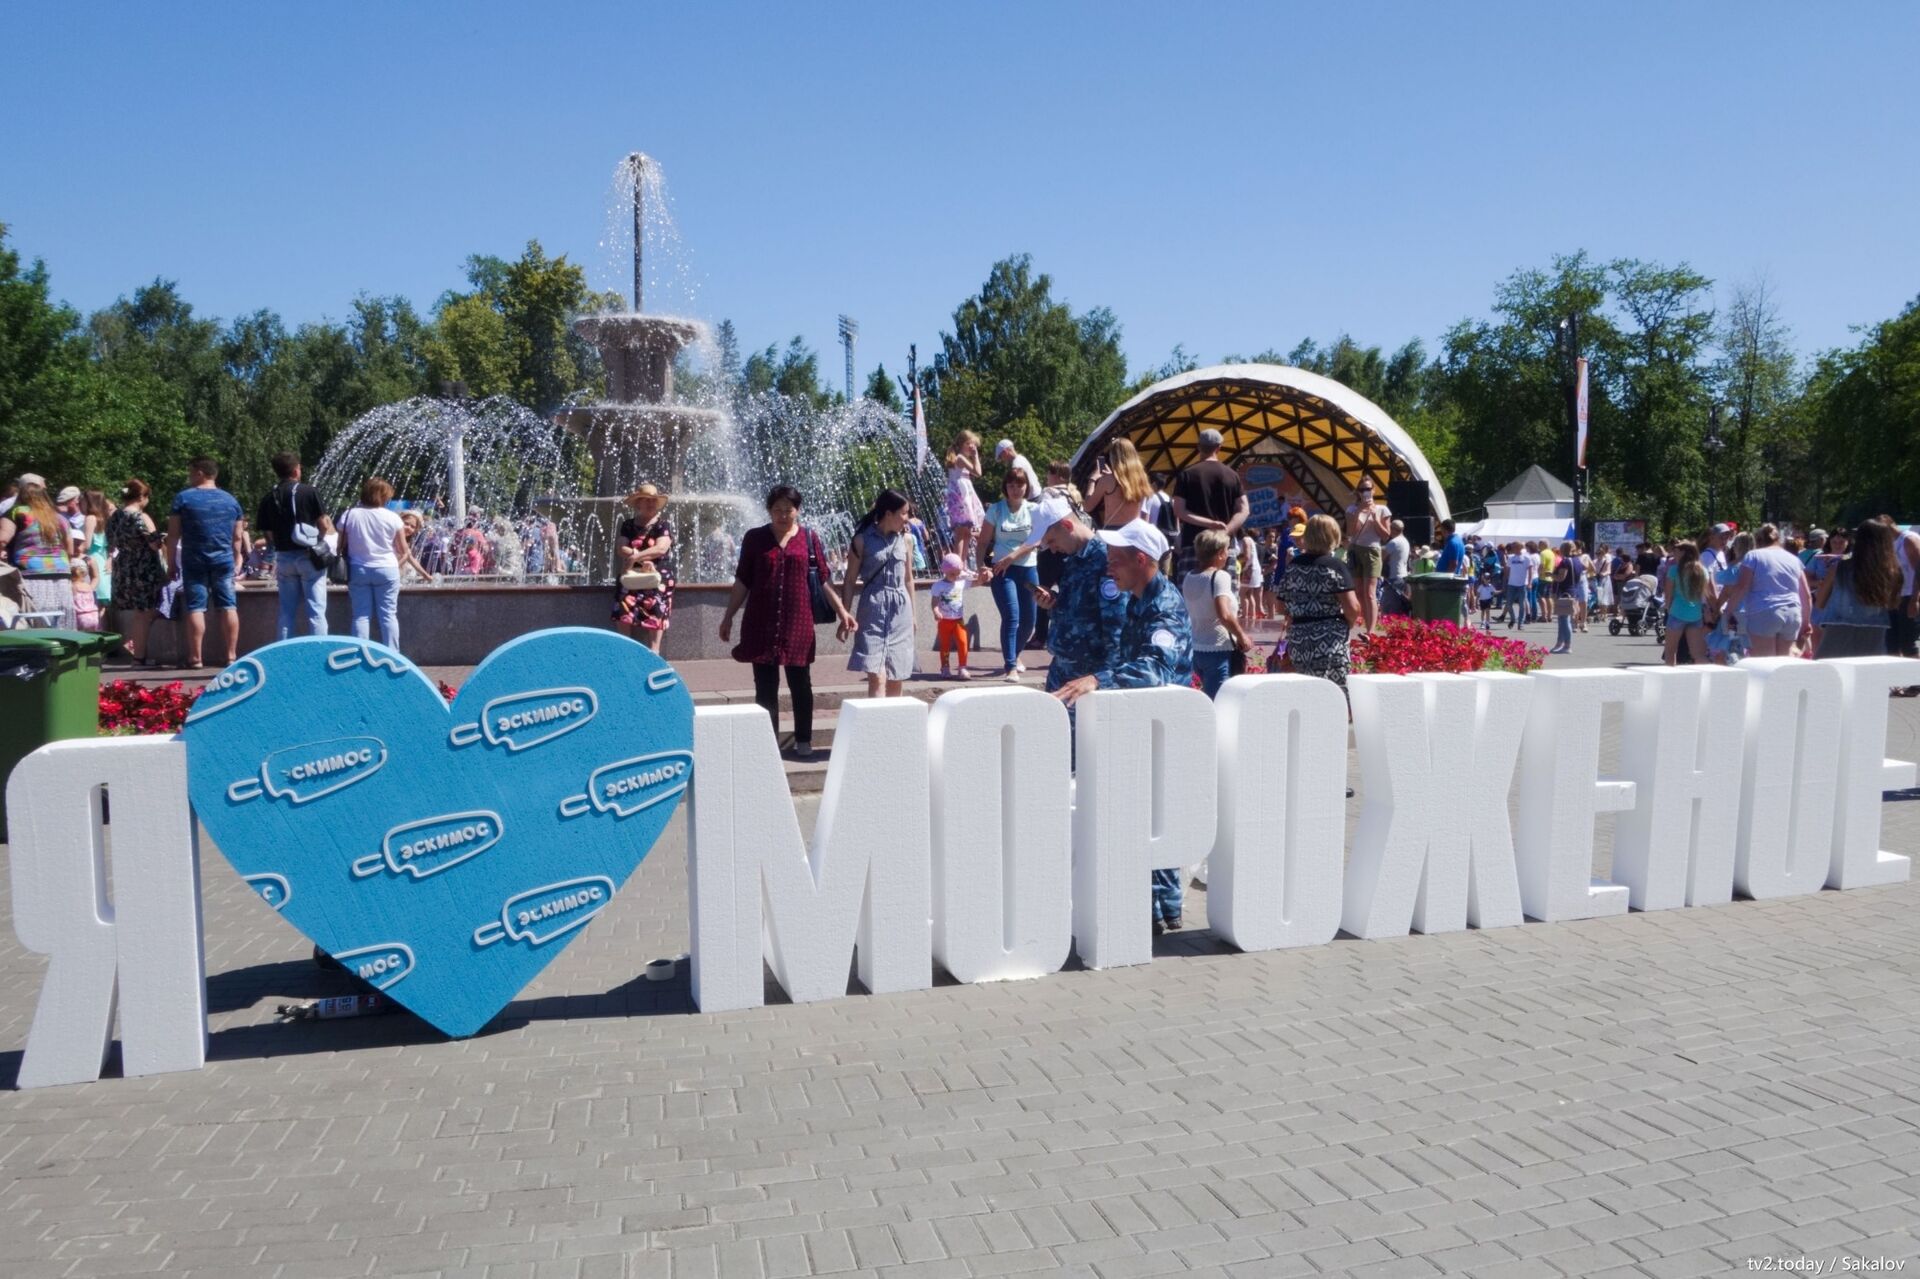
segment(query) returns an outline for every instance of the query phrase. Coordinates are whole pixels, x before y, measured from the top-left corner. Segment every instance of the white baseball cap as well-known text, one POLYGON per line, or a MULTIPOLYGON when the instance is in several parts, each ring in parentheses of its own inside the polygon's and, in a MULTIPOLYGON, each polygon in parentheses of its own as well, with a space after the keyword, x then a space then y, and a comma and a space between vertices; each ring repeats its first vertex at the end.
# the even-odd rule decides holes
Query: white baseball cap
POLYGON ((1136 519, 1119 528, 1099 531, 1100 538, 1110 546, 1132 548, 1157 561, 1166 554, 1169 548, 1167 540, 1157 527, 1143 519, 1136 519))
POLYGON ((1073 518, 1072 506, 1065 497, 1056 494, 1045 497, 1034 503, 1035 508, 1030 535, 1022 545, 1021 550, 1038 546, 1053 525, 1063 520, 1073 518))
POLYGON ((77 486, 67 486, 60 490, 55 499, 57 503, 62 503, 79 500, 83 494, 77 486))
POLYGON ((21 489, 32 486, 46 487, 46 482, 43 477, 35 473, 27 472, 18 476, 16 482, 21 489))
POLYGON ((1003 452, 1016 452, 1014 443, 1009 439, 1003 438, 996 443, 994 451, 996 457, 1003 452))

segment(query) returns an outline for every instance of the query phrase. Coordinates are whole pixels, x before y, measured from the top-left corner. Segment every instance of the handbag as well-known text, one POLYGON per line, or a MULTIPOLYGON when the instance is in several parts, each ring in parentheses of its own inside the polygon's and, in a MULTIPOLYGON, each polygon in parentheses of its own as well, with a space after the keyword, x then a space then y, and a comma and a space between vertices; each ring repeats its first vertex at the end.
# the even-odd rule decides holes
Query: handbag
POLYGON ((838 621, 839 613, 833 606, 821 563, 820 549, 817 537, 811 529, 803 530, 807 540, 808 564, 807 576, 808 590, 813 623, 817 625, 838 621))
POLYGON ((326 578, 332 584, 345 586, 350 584, 350 565, 344 550, 346 534, 340 523, 340 519, 335 519, 335 526, 339 531, 337 535, 342 549, 338 553, 328 552, 329 557, 324 564, 326 578))
POLYGON ((664 583, 661 574, 654 568, 631 570, 621 575, 619 582, 622 592, 656 591, 662 589, 664 583))

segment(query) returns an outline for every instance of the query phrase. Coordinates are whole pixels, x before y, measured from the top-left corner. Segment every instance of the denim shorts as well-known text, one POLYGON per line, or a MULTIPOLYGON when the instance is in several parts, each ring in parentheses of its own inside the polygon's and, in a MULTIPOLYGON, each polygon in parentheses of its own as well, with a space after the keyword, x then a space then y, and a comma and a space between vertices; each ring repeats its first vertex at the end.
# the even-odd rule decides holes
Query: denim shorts
POLYGON ((1764 607, 1746 607, 1741 613, 1740 624, 1752 638, 1778 638, 1790 640, 1797 638, 1802 628, 1801 612, 1797 601, 1782 606, 1764 607))
POLYGON ((234 588, 234 566, 230 564, 203 566, 184 566, 182 570, 182 594, 187 612, 200 613, 208 611, 211 598, 211 607, 230 611, 236 607, 234 588))

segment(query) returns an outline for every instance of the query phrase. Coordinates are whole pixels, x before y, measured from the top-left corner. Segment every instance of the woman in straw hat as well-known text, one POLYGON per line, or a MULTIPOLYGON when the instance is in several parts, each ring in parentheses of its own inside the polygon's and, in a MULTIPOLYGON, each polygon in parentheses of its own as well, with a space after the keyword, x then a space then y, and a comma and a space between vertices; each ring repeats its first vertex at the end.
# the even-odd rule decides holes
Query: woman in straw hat
POLYGON ((619 631, 657 652, 671 615, 675 580, 672 556, 673 540, 671 527, 662 518, 669 496, 653 483, 639 485, 625 500, 634 513, 622 521, 616 534, 616 565, 619 572, 614 620, 619 631))

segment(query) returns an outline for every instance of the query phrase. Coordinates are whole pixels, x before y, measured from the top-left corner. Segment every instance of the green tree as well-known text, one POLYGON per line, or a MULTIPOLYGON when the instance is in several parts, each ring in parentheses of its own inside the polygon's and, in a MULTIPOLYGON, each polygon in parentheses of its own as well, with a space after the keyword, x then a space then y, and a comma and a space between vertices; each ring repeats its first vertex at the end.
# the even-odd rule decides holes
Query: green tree
POLYGON ((1770 285, 1763 277, 1735 289, 1716 337, 1722 354, 1714 367, 1715 394, 1725 403, 1725 431, 1729 447, 1720 457, 1722 480, 1731 488, 1732 512, 1742 519, 1783 517, 1797 509, 1796 480, 1807 456, 1801 416, 1795 411, 1799 398, 1795 358, 1770 285))
POLYGON ((821 385, 818 354, 796 334, 783 351, 775 344, 749 356, 742 367, 740 383, 747 394, 758 395, 771 392, 806 402, 816 409, 824 408, 835 402, 837 396, 821 385))
POLYGON ((1896 317, 1867 328, 1856 347, 1822 354, 1809 381, 1804 408, 1819 464, 1814 472, 1813 509, 1843 524, 1886 512, 1911 521, 1920 505, 1920 377, 1920 300, 1919 296, 1896 317))
POLYGON ((884 364, 879 364, 868 378, 864 393, 864 397, 883 405, 897 413, 904 413, 906 409, 892 376, 888 374, 884 364))
POLYGON ((474 395, 506 394, 542 413, 550 412, 579 392, 598 392, 604 381, 591 347, 571 332, 571 322, 585 312, 606 309, 607 297, 588 288, 583 271, 563 257, 548 258, 538 241, 533 239, 515 262, 489 255, 475 255, 466 262, 470 292, 445 294, 436 308, 434 334, 425 343, 429 380, 463 380, 474 395))
MULTIPOLYGON (((1441 352, 1428 375, 1425 397, 1436 421, 1449 424, 1449 469, 1440 473, 1454 510, 1469 511, 1530 464, 1537 464, 1570 479, 1573 446, 1568 434, 1566 400, 1568 380, 1563 322, 1577 316, 1582 343, 1590 353, 1614 340, 1613 323, 1600 311, 1605 299, 1606 271, 1582 254, 1555 258, 1551 270, 1519 270, 1496 288, 1491 320, 1462 320, 1444 335, 1441 352)), ((1598 428, 1610 411, 1605 384, 1595 381, 1590 418, 1598 428)), ((1596 428, 1596 443, 1607 435, 1596 428)))
POLYGON ((1022 254, 996 263, 978 294, 963 301, 953 314, 953 332, 941 334, 941 347, 930 370, 928 405, 930 431, 940 442, 970 428, 988 441, 1005 435, 1035 461, 1071 457, 1084 437, 1127 396, 1127 379, 1118 321, 1107 308, 1095 308, 1077 317, 1066 303, 1053 299, 1051 277, 1033 272, 1030 256, 1022 254))

